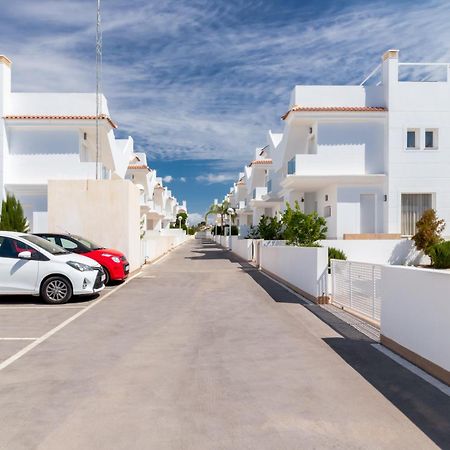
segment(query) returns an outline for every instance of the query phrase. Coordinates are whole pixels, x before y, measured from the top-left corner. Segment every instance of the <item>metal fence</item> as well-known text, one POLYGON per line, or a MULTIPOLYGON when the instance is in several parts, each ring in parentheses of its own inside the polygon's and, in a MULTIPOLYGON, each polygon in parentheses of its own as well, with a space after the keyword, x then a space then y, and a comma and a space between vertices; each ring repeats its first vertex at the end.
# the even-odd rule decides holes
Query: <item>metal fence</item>
POLYGON ((381 266, 374 264, 355 262, 351 261, 331 260, 332 284, 332 302, 344 308, 357 313, 376 322, 380 323, 381 303, 380 293, 381 273, 381 266))

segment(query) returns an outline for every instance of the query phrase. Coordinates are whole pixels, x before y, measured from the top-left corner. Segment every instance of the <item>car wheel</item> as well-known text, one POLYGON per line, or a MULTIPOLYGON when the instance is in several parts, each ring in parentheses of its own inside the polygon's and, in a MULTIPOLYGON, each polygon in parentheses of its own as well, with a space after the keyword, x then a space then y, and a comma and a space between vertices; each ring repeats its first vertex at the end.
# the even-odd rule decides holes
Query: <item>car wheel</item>
POLYGON ((41 296, 44 301, 49 304, 63 304, 69 301, 72 296, 72 287, 70 283, 66 278, 59 276, 52 276, 46 280, 42 285, 41 290, 41 296))
POLYGON ((111 280, 111 278, 109 272, 106 268, 107 267, 102 266, 103 270, 105 274, 105 280, 104 282, 105 286, 109 284, 111 280))

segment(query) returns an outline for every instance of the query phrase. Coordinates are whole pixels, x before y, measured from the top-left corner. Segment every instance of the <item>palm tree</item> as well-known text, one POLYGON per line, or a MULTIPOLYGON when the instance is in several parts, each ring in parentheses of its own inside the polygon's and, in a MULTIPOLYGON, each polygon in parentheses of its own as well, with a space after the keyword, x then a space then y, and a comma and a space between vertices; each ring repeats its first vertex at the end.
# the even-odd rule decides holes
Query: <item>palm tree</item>
MULTIPOLYGON (((208 216, 212 214, 216 215, 220 215, 221 230, 223 230, 224 221, 224 217, 229 214, 228 210, 231 208, 230 203, 230 202, 226 200, 219 204, 212 204, 209 209, 207 213, 205 215, 205 222, 207 222, 207 220, 208 216)), ((233 223, 234 221, 234 214, 232 214, 231 216, 233 223)))

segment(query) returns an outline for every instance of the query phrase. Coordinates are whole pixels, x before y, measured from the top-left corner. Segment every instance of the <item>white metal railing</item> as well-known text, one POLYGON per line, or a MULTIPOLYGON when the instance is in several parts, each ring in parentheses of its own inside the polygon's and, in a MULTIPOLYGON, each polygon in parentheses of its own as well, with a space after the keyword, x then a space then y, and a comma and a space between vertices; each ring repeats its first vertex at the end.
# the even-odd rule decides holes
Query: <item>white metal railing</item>
POLYGON ((408 62, 403 62, 398 64, 399 68, 399 75, 398 77, 399 81, 408 81, 425 82, 432 81, 449 82, 450 70, 450 63, 430 63, 424 62, 420 63, 408 62), (436 69, 442 69, 439 71, 436 69))
POLYGON ((364 86, 367 82, 381 71, 381 69, 382 65, 380 63, 376 68, 372 70, 368 76, 360 83, 360 86, 364 86))
POLYGON ((381 306, 380 290, 381 276, 381 265, 350 261, 332 260, 331 265, 332 289, 332 303, 359 314, 378 323, 380 322, 381 306))

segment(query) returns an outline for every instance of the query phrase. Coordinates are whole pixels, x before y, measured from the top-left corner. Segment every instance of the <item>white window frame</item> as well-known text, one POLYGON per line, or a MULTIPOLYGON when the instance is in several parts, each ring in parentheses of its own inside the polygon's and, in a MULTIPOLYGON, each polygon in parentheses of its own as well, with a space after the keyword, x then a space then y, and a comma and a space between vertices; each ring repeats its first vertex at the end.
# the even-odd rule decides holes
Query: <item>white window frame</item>
POLYGON ((439 146, 439 136, 438 129, 436 128, 425 128, 424 133, 424 137, 423 139, 424 145, 423 149, 427 151, 432 150, 438 150, 439 146), (426 132, 432 132, 433 134, 433 146, 431 147, 426 147, 426 132))
POLYGON ((408 151, 416 151, 421 149, 420 142, 421 144, 421 135, 420 128, 407 128, 405 134, 404 133, 405 139, 405 150, 408 151), (415 147, 408 147, 408 132, 414 132, 415 134, 415 147))
POLYGON ((402 195, 418 195, 422 194, 431 195, 431 208, 436 210, 436 192, 426 192, 420 191, 414 192, 409 191, 405 192, 400 192, 399 195, 399 233, 400 231, 402 237, 410 237, 413 235, 406 235, 402 233, 402 195))

